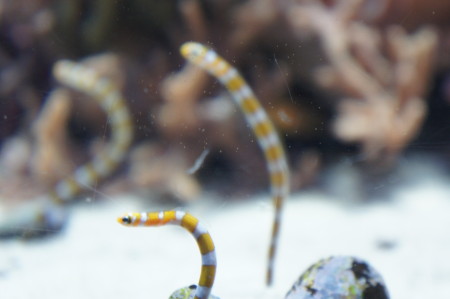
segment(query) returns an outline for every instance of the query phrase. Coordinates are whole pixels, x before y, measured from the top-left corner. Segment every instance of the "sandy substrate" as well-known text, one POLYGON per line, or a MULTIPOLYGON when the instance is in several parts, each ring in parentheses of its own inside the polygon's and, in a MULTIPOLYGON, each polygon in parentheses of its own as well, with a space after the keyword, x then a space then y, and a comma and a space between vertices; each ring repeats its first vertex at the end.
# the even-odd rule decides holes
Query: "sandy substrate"
MULTIPOLYGON (((393 299, 449 299, 450 292, 450 186, 442 181, 424 180, 420 184, 405 186, 395 191, 393 200, 355 206, 333 200, 318 192, 308 192, 292 196, 286 205, 273 288, 267 288, 264 284, 267 248, 273 211, 268 197, 254 198, 241 204, 204 199, 189 207, 190 212, 199 217, 209 229, 216 244, 219 265, 214 293, 222 298, 282 298, 302 271, 319 258, 341 254, 356 255, 369 261, 384 277, 393 299)), ((125 212, 147 210, 142 202, 132 198, 119 198, 92 204, 80 204, 74 207, 69 226, 63 234, 46 240, 28 243, 13 241, 0 243, 0 299, 57 298, 73 299, 88 298, 167 298, 174 289, 197 282, 200 265, 199 253, 193 238, 179 227, 150 228, 125 228, 116 223, 116 217, 125 212)), ((164 208, 152 206, 151 211, 164 208)))

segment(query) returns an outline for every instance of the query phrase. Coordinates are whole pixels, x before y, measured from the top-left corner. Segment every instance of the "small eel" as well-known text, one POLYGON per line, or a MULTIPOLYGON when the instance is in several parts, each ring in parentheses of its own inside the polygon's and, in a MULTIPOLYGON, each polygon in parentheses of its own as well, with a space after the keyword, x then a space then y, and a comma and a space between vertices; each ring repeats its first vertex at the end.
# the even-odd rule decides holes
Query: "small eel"
POLYGON ((190 214, 182 211, 169 210, 169 211, 134 213, 129 213, 117 218, 118 222, 126 226, 160 226, 170 224, 181 226, 191 233, 196 240, 202 256, 202 267, 198 286, 194 285, 177 290, 171 295, 169 299, 179 299, 186 298, 203 299, 218 299, 217 297, 210 295, 212 287, 214 282, 216 270, 216 258, 215 247, 211 237, 207 230, 201 224, 197 218, 190 214))
POLYGON ((54 65, 53 74, 60 83, 92 97, 103 109, 106 113, 111 127, 111 135, 110 140, 103 150, 89 162, 77 168, 72 175, 58 182, 51 191, 16 208, 0 221, 0 239, 15 237, 27 239, 55 233, 61 231, 68 219, 64 205, 69 202, 82 191, 95 186, 97 182, 110 175, 123 160, 133 139, 133 128, 132 119, 125 100, 117 86, 111 81, 101 76, 93 70, 80 64, 66 60, 61 60, 54 65))

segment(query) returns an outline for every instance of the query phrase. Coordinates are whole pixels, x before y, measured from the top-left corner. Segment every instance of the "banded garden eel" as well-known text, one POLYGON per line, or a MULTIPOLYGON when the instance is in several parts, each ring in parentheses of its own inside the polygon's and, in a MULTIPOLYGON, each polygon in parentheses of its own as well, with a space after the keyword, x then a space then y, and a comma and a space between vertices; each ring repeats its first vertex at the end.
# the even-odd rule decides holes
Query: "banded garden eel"
POLYGON ((228 90, 244 115, 246 120, 252 129, 264 154, 267 163, 267 167, 270 175, 271 189, 275 210, 268 260, 268 264, 266 280, 267 285, 272 284, 274 261, 280 228, 281 216, 284 198, 289 194, 289 171, 287 161, 282 144, 273 124, 251 89, 239 72, 226 61, 212 50, 198 43, 189 42, 182 45, 180 50, 182 55, 189 61, 198 66, 204 69, 219 80, 228 90))
POLYGON ((168 299, 218 299, 217 297, 210 295, 214 281, 216 269, 216 260, 215 247, 211 237, 207 230, 200 224, 198 219, 191 214, 181 211, 170 210, 170 211, 153 212, 145 213, 129 213, 117 218, 118 222, 126 226, 160 226, 170 224, 181 226, 191 233, 196 240, 202 256, 202 267, 198 286, 194 285, 179 289, 172 294, 168 299))
POLYGON ((103 150, 88 163, 77 168, 72 175, 56 184, 52 191, 29 204, 19 207, 18 213, 11 213, 14 219, 5 219, 0 226, 0 237, 11 237, 18 236, 24 238, 31 238, 45 234, 59 232, 67 220, 63 206, 83 190, 94 187, 97 182, 111 174, 122 161, 132 141, 133 135, 133 129, 131 117, 122 94, 112 81, 102 77, 93 70, 78 63, 62 60, 55 64, 53 71, 55 77, 59 82, 88 95, 98 102, 106 113, 111 127, 110 140, 103 150))
MULTIPOLYGON (((328 298, 365 299, 389 299, 388 291, 381 275, 372 266, 362 259, 350 256, 334 256, 318 261, 301 274, 300 277, 286 295, 284 299, 324 299, 328 298)), ((168 299, 219 299, 218 297, 210 295, 216 272, 216 261, 215 248, 211 236, 195 217, 188 213, 181 211, 167 211, 143 213, 129 213, 117 218, 118 222, 126 226, 159 226, 170 224, 181 226, 191 233, 196 240, 202 256, 202 267, 198 285, 193 285, 178 289, 168 299)))
POLYGON ((54 201, 59 202, 65 202, 72 198, 87 186, 91 186, 100 180, 111 174, 122 161, 127 152, 133 137, 133 129, 131 117, 125 101, 117 87, 110 80, 101 77, 94 71, 77 63, 64 60, 56 63, 54 70, 54 75, 58 81, 74 89, 84 93, 94 98, 100 105, 107 114, 109 122, 111 126, 111 139, 103 152, 97 156, 90 162, 76 169, 72 176, 58 183, 51 195, 54 201))

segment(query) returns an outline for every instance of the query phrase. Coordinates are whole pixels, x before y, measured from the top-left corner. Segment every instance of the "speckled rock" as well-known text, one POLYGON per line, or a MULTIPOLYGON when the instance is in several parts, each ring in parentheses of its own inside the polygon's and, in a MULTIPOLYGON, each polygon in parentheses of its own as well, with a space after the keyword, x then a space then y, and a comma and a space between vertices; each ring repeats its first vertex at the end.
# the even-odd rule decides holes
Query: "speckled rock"
POLYGON ((287 294, 285 299, 388 299, 389 297, 385 284, 380 274, 371 266, 365 261, 358 258, 346 256, 336 256, 323 259, 314 264, 305 271, 287 294))

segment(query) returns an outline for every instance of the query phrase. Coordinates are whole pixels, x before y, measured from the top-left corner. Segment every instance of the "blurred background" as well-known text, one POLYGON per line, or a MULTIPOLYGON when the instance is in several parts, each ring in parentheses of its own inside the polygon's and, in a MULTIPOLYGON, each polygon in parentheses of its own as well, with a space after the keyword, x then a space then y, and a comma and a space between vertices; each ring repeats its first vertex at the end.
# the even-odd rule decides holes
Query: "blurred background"
MULTIPOLYGON (((62 58, 77 61, 110 79, 120 89, 132 114, 134 139, 120 166, 105 179, 89 186, 66 207, 71 213, 64 215, 64 232, 35 243, 23 243, 20 232, 0 244, 6 251, 0 263, 0 290, 4 279, 13 290, 17 262, 23 272, 28 270, 20 260, 27 249, 36 246, 55 246, 56 251, 65 250, 50 242, 69 238, 71 226, 86 212, 92 225, 96 225, 93 212, 114 211, 113 204, 131 210, 183 207, 197 212, 199 218, 206 218, 217 232, 221 230, 223 206, 231 209, 230 217, 248 208, 264 221, 265 231, 257 232, 262 254, 257 258, 260 288, 264 289, 262 274, 272 212, 265 161, 253 134, 229 94, 218 81, 186 63, 179 53, 179 46, 187 41, 198 41, 213 48, 241 72, 272 119, 285 145, 291 171, 291 188, 295 205, 303 202, 318 205, 309 194, 319 194, 325 203, 317 208, 317 218, 329 206, 336 207, 344 219, 365 214, 359 210, 383 203, 383 209, 397 206, 398 190, 413 190, 419 183, 438 182, 446 191, 429 215, 441 219, 438 212, 448 208, 446 188, 450 173, 450 125, 450 2, 443 0, 322 0, 246 0, 169 0, 165 1, 121 0, 74 1, 70 0, 1 0, 0 5, 0 210, 3 214, 0 229, 8 231, 15 222, 33 228, 27 217, 36 211, 25 205, 48 191, 107 146, 111 132, 107 116, 94 100, 58 83, 52 74, 53 65, 62 58), (18 209, 27 213, 10 213, 18 209)), ((281 298, 296 278, 292 275, 276 289, 277 294, 246 291, 231 296, 281 298)), ((434 222, 430 229, 442 232, 436 238, 444 238, 449 226, 434 222)), ((381 247, 397 247, 396 235, 380 240, 381 247)), ((450 281, 450 268, 440 270, 441 287, 450 281)), ((374 258, 389 272, 393 263, 384 260, 381 253, 374 258)), ((400 288, 398 298, 419 298, 400 288)), ((295 269, 298 274, 315 260, 307 260, 295 269)), ((167 296, 177 285, 168 281, 169 287, 160 291, 167 296)), ((387 216, 381 213, 375 220, 382 226, 387 216)), ((430 193, 417 191, 426 199, 437 190, 432 186, 430 193)), ((426 221, 419 214, 410 225, 426 221)), ((386 233, 396 225, 386 220, 386 233)), ((433 298, 446 298, 440 288, 433 298)), ((10 298, 28 298, 24 295, 10 293, 10 298)), ((420 201, 412 210, 428 206, 420 201)), ((116 219, 113 213, 99 217, 116 219)), ((83 242, 81 233, 75 243, 83 242)))

